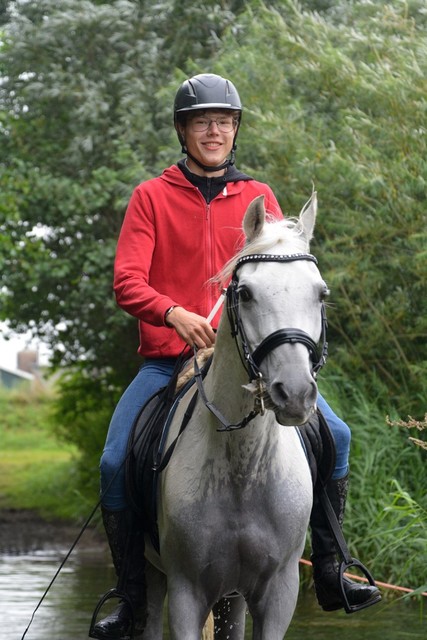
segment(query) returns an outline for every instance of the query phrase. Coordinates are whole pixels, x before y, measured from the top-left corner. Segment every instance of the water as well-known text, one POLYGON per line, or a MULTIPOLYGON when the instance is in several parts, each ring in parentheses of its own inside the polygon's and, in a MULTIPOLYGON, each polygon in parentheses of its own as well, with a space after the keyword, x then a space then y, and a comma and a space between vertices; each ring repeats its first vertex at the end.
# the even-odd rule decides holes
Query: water
MULTIPOLYGON (((113 584, 113 573, 108 553, 104 545, 95 538, 87 542, 79 543, 36 614, 25 640, 82 640, 86 638, 94 605, 105 590, 113 584)), ((421 616, 420 605, 394 601, 380 604, 350 616, 342 612, 328 613, 321 611, 311 594, 300 598, 295 616, 285 640, 400 640, 425 640, 427 636, 427 611, 421 616)), ((62 541, 51 542, 44 548, 36 548, 36 544, 24 553, 20 553, 14 548, 0 554, 0 636, 2 640, 20 640, 29 622, 33 611, 55 573, 73 538, 62 533, 62 541)), ((246 638, 250 638, 249 627, 246 638)), ((31 530, 26 533, 31 537, 31 530)))

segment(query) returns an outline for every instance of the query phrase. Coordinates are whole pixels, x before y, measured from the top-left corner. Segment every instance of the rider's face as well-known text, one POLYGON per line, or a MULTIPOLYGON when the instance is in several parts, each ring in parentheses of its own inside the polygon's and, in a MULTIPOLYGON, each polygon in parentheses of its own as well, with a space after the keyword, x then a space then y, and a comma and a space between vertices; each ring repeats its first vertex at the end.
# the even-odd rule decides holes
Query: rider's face
MULTIPOLYGON (((210 109, 188 117, 185 125, 180 125, 180 131, 184 139, 187 148, 190 154, 202 164, 208 166, 220 166, 227 158, 232 150, 233 142, 236 131, 237 121, 233 116, 231 112, 226 110, 210 109), (230 131, 223 131, 228 128, 227 123, 232 122, 230 131), (201 131, 207 123, 209 123, 206 129, 201 131)), ((187 163, 190 170, 195 174, 212 176, 224 174, 224 169, 217 172, 206 172, 188 157, 187 163)))

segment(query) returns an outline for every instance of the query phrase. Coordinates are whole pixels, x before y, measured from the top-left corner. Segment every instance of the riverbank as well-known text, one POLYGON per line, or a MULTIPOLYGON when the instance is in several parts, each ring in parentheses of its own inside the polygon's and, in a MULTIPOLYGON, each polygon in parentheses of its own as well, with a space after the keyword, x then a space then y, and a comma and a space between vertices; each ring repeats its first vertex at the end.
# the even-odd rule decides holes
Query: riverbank
MULTIPOLYGON (((7 521, 13 520, 13 513, 37 514, 49 521, 83 521, 92 507, 78 483, 78 453, 75 447, 58 440, 54 432, 52 420, 52 394, 46 393, 31 394, 20 391, 7 391, 0 388, 0 410, 2 417, 0 425, 1 459, 0 488, 0 514, 4 511, 7 521)), ((93 503, 98 499, 95 495, 93 503)))
MULTIPOLYGON (((32 510, 12 509, 0 509, 0 554, 22 554, 48 548, 70 548, 81 531, 81 526, 62 520, 46 520, 32 510)), ((78 544, 84 548, 106 546, 105 535, 93 526, 86 529, 78 544)))

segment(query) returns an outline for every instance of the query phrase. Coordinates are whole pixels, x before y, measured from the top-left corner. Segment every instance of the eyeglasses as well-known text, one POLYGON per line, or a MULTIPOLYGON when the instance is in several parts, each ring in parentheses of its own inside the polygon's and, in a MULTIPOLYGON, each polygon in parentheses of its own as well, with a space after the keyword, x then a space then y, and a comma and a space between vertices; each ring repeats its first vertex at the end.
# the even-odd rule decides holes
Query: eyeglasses
POLYGON ((202 132, 208 130, 211 124, 215 122, 220 132, 227 133, 232 132, 237 124, 238 120, 236 117, 230 116, 222 116, 217 118, 197 117, 193 118, 190 122, 192 128, 194 132, 202 132))

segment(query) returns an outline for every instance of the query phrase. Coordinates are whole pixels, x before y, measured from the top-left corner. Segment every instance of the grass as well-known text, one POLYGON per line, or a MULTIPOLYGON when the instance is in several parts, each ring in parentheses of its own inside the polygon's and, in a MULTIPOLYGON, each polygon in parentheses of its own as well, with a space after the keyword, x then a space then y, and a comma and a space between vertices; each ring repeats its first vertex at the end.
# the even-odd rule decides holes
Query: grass
POLYGON ((75 488, 78 484, 76 476, 77 450, 71 445, 59 443, 52 433, 50 418, 52 399, 52 392, 37 392, 0 390, 0 448, 1 452, 0 495, 0 509, 32 509, 45 518, 75 519, 81 510, 81 496, 75 488))
POLYGON ((347 421, 352 431, 352 441, 350 457, 350 487, 344 524, 344 532, 351 551, 357 557, 371 570, 377 580, 414 589, 427 590, 425 568, 427 564, 427 478, 425 473, 426 451, 408 439, 412 432, 392 426, 387 418, 389 408, 368 400, 355 385, 343 385, 341 377, 330 376, 324 383, 323 392, 333 408, 347 421))

